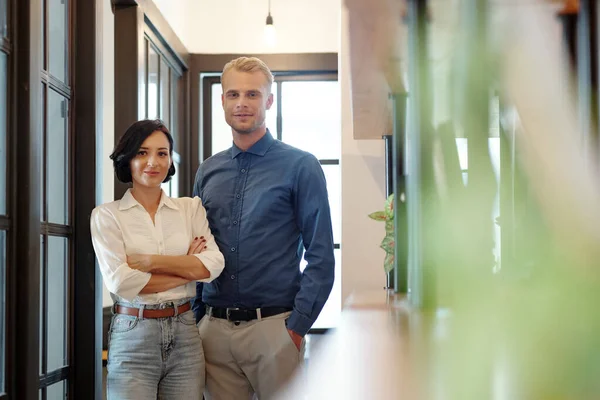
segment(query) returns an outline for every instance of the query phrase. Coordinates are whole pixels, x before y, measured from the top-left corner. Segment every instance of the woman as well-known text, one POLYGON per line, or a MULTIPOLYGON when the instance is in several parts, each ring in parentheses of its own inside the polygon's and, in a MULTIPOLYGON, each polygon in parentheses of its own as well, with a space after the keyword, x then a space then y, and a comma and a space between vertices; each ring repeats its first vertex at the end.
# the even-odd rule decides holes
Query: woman
POLYGON ((109 399, 201 399, 204 388, 205 365, 202 344, 190 303, 195 294, 195 281, 209 282, 215 279, 224 268, 224 259, 215 242, 208 225, 205 210, 199 198, 171 198, 162 191, 161 184, 169 181, 175 172, 172 157, 174 139, 161 121, 143 120, 135 123, 125 132, 111 155, 117 177, 121 182, 133 184, 120 200, 104 204, 93 210, 91 220, 92 239, 104 281, 115 302, 109 335, 107 394, 109 399))

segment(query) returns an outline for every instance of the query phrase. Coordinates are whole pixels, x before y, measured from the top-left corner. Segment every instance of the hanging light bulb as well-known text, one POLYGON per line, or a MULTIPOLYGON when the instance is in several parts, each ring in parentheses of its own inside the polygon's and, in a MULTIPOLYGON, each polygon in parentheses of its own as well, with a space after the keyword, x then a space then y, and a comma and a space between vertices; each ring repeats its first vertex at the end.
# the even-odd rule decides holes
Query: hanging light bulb
POLYGON ((273 17, 271 16, 270 7, 270 0, 269 0, 268 5, 268 15, 266 19, 266 23, 264 32, 265 38, 266 44, 272 47, 276 44, 276 33, 275 28, 273 22, 273 17))

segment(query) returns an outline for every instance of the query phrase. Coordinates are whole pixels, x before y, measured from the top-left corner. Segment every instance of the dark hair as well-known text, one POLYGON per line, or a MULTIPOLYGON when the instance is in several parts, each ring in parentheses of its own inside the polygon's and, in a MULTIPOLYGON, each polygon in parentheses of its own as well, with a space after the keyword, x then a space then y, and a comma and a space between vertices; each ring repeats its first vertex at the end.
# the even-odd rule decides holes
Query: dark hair
MULTIPOLYGON (((113 160, 113 164, 116 175, 120 182, 127 183, 132 182, 132 178, 130 166, 130 162, 137 154, 144 141, 155 131, 162 131, 166 136, 169 143, 169 153, 172 158, 173 146, 173 139, 169 131, 163 122, 158 120, 141 120, 132 124, 121 137, 113 152, 109 157, 113 160)), ((167 175, 162 183, 168 182, 175 173, 175 167, 172 162, 167 175)))

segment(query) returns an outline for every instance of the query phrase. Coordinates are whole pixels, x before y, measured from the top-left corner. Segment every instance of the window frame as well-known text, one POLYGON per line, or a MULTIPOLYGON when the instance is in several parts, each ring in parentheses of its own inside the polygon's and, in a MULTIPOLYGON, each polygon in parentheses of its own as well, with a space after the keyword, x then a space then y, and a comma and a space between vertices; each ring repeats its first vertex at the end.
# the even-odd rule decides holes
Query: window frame
MULTIPOLYGON (((144 61, 145 65, 144 72, 144 84, 145 98, 144 117, 149 118, 150 112, 148 103, 149 93, 149 52, 151 48, 158 55, 157 110, 159 115, 162 108, 163 95, 162 90, 162 84, 163 62, 169 69, 168 77, 169 105, 167 127, 174 137, 175 147, 173 150, 173 162, 177 164, 178 189, 184 187, 188 168, 185 162, 186 156, 182 154, 187 142, 189 141, 188 136, 181 128, 186 127, 179 109, 186 105, 178 104, 182 94, 177 91, 173 92, 173 75, 177 76, 175 82, 179 82, 184 79, 186 72, 183 65, 173 56, 172 51, 167 45, 163 43, 157 32, 153 27, 147 17, 145 17, 144 32, 144 39, 145 54, 144 61), (178 107, 173 107, 175 102, 178 107), (176 130, 172 127, 176 125, 176 130)), ((167 194, 171 195, 172 180, 166 184, 169 188, 167 194)), ((180 189, 176 197, 183 196, 180 189)), ((164 117, 160 117, 164 122, 164 117)))
MULTIPOLYGON (((146 117, 147 87, 147 53, 146 42, 156 50, 179 75, 177 89, 170 97, 170 109, 171 119, 168 127, 170 131, 176 118, 177 132, 176 145, 181 151, 173 156, 179 162, 178 177, 179 196, 191 196, 192 189, 188 183, 194 178, 190 171, 191 143, 189 124, 189 92, 188 88, 190 55, 155 5, 149 1, 140 2, 125 0, 112 0, 115 18, 115 36, 123 39, 115 42, 115 145, 120 137, 133 122, 146 117), (177 110, 172 109, 174 98, 177 104, 177 110)), ((130 185, 121 183, 115 178, 114 189, 114 200, 121 198, 130 185)), ((159 61, 159 76, 161 63, 159 61)), ((173 90, 172 84, 168 90, 173 90)))
POLYGON ((67 8, 65 26, 66 43, 65 54, 67 58, 65 66, 65 81, 60 80, 50 73, 50 7, 49 0, 43 0, 42 18, 44 27, 42 45, 44 56, 44 65, 41 72, 42 96, 42 136, 41 147, 42 161, 40 199, 42 207, 40 211, 40 233, 44 240, 40 242, 40 252, 43 256, 43 265, 40 265, 40 277, 44 290, 40 288, 41 338, 39 338, 41 363, 38 367, 39 375, 38 390, 42 390, 42 400, 46 400, 48 387, 62 381, 66 381, 68 393, 71 382, 73 352, 71 348, 74 339, 72 325, 75 319, 72 311, 74 303, 73 291, 74 249, 73 245, 74 237, 73 223, 74 219, 74 172, 75 168, 73 138, 74 130, 71 110, 74 96, 74 75, 73 18, 74 0, 69 0, 65 2, 67 8), (67 246, 65 260, 64 305, 64 363, 62 367, 48 371, 48 317, 49 297, 48 258, 50 237, 67 238, 67 246), (50 130, 48 109, 52 90, 60 97, 62 116, 67 127, 63 132, 66 146, 65 150, 66 162, 64 166, 66 190, 66 220, 62 223, 48 222, 49 199, 48 162, 50 158, 48 146, 50 130))
POLYGON ((101 392, 102 376, 96 367, 95 344, 100 337, 94 308, 100 294, 89 230, 89 218, 95 203, 95 140, 97 129, 96 113, 99 107, 96 83, 96 4, 82 0, 72 0, 65 28, 69 38, 66 44, 70 57, 68 69, 70 87, 43 71, 46 58, 44 46, 47 13, 41 0, 8 0, 10 40, 2 39, 2 49, 18 45, 9 61, 8 152, 7 200, 9 221, 0 217, 0 221, 9 222, 7 236, 7 338, 6 393, 0 395, 0 399, 18 399, 32 400, 40 398, 40 386, 67 379, 64 383, 71 398, 92 398, 101 392), (54 233, 59 236, 71 235, 71 250, 67 257, 72 270, 65 284, 68 294, 65 313, 70 322, 66 327, 66 337, 78 339, 67 341, 65 351, 69 361, 68 367, 60 368, 40 377, 40 284, 42 276, 40 265, 40 238, 43 233, 54 233), (70 202, 68 226, 43 223, 41 209, 45 202, 40 185, 45 167, 43 130, 45 122, 42 81, 70 97, 69 134, 70 157, 67 164, 70 202), (80 132, 93 138, 77 139, 72 132, 80 132), (71 93, 76 86, 79 97, 71 93), (73 173, 75 164, 79 169, 77 174, 73 173))
POLYGON ((9 268, 11 253, 9 238, 12 233, 12 203, 9 195, 12 184, 12 174, 8 172, 11 164, 12 121, 10 100, 14 86, 12 79, 13 46, 11 41, 12 1, 3 0, 6 5, 6 20, 7 32, 0 31, 0 51, 6 55, 6 93, 5 104, 7 104, 5 125, 6 141, 6 163, 4 167, 6 172, 5 181, 6 187, 5 200, 6 214, 0 214, 0 231, 4 232, 4 260, 0 260, 4 264, 3 269, 0 273, 3 282, 0 282, 1 287, 0 307, 4 307, 0 312, 3 319, 0 325, 3 329, 0 333, 2 337, 0 341, 0 355, 0 371, 1 375, 0 379, 3 383, 3 387, 0 386, 0 400, 7 399, 10 388, 11 369, 10 350, 12 339, 8 327, 13 319, 11 315, 9 293, 9 279, 10 275, 9 268))

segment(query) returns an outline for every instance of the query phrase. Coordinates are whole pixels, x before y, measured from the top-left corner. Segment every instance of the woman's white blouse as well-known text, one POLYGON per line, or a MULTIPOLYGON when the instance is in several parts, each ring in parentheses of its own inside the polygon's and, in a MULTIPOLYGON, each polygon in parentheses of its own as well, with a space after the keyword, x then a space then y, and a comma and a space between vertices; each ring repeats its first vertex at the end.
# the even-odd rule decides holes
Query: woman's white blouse
POLYGON ((210 277, 199 282, 209 282, 217 278, 224 268, 224 258, 219 249, 210 230, 206 216, 206 212, 199 197, 172 198, 166 195, 163 191, 153 225, 150 215, 128 190, 122 199, 96 207, 91 214, 91 231, 93 244, 103 278, 107 288, 114 295, 128 301, 143 304, 155 304, 195 296, 196 292, 195 282, 190 282, 185 285, 159 293, 147 294, 139 294, 151 278, 151 273, 146 273, 130 268, 127 263, 127 255, 137 254, 186 255, 193 238, 203 236, 207 241, 207 248, 204 252, 194 255, 201 260, 210 273, 210 277))

